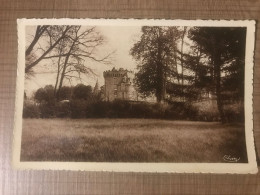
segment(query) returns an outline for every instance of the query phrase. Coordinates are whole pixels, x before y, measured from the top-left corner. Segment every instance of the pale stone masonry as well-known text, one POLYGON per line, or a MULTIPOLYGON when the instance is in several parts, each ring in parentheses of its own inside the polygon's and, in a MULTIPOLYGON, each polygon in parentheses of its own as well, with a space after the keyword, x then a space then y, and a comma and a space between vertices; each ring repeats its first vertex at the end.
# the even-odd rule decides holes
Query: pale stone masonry
POLYGON ((125 100, 131 100, 136 101, 138 100, 138 96, 136 90, 135 90, 133 85, 134 73, 133 71, 129 71, 125 69, 121 68, 117 70, 118 69, 113 68, 112 70, 106 71, 103 74, 105 80, 105 84, 101 87, 102 95, 103 99, 107 101, 112 101, 116 99, 125 100))

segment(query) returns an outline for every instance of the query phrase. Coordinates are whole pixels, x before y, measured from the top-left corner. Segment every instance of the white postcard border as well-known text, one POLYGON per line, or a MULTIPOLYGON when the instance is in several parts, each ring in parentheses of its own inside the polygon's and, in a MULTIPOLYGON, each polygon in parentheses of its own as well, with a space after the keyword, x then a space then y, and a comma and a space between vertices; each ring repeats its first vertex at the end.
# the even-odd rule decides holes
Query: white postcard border
POLYGON ((255 37, 255 21, 249 20, 242 21, 230 20, 159 20, 137 19, 18 19, 18 57, 15 106, 14 131, 13 148, 13 164, 14 168, 21 169, 54 170, 108 171, 119 172, 158 172, 181 173, 237 173, 242 174, 253 173, 257 173, 257 168, 253 132, 253 65, 255 37), (25 51, 25 27, 32 25, 48 25, 62 25, 117 26, 202 26, 212 26, 235 27, 247 27, 246 43, 245 70, 245 131, 248 159, 248 163, 136 163, 84 162, 21 162, 20 159, 21 146, 22 124, 22 115, 24 92, 24 77, 25 59, 24 55, 25 51))

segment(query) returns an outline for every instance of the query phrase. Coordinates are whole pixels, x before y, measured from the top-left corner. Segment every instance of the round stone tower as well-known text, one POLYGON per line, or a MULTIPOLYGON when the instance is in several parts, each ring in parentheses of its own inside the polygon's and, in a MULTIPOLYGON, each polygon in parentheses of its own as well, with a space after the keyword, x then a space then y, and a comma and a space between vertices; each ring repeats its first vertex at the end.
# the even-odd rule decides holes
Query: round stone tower
POLYGON ((105 80, 104 91, 104 99, 108 101, 112 101, 116 99, 130 100, 134 100, 135 99, 133 96, 135 89, 134 91, 133 83, 134 73, 125 69, 121 68, 117 70, 118 69, 113 68, 112 70, 106 71, 103 74, 105 80))

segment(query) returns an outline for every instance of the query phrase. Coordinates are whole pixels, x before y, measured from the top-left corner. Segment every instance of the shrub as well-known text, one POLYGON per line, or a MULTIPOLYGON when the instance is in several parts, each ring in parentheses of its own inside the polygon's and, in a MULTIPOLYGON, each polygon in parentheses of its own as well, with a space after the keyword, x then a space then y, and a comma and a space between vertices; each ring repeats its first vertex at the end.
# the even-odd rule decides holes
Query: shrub
POLYGON ((111 109, 109 114, 110 114, 114 117, 120 118, 124 118, 129 117, 129 111, 131 108, 130 102, 126 101, 118 100, 116 100, 111 104, 110 109, 111 109))
POLYGON ((87 116, 86 113, 86 109, 88 104, 86 100, 80 99, 75 99, 77 100, 72 100, 70 103, 70 110, 71 114, 70 112, 72 118, 83 118, 87 116))
POLYGON ((26 101, 24 102, 23 111, 23 118, 39 118, 40 116, 40 111, 38 106, 32 103, 30 103, 26 101))
POLYGON ((131 117, 138 118, 155 118, 158 113, 158 110, 156 110, 153 104, 151 104, 143 102, 136 102, 138 103, 133 103, 131 108, 130 113, 131 117))
POLYGON ((40 115, 41 118, 52 118, 56 117, 56 107, 54 102, 52 103, 44 102, 39 105, 40 115))
POLYGON ((56 113, 56 117, 63 118, 72 116, 71 115, 71 109, 70 102, 58 102, 56 106, 55 107, 56 113))
POLYGON ((39 88, 36 92, 34 98, 36 101, 40 103, 45 102, 53 102, 55 101, 54 92, 54 87, 51 85, 47 85, 43 88, 39 88))
POLYGON ((240 103, 235 103, 226 105, 225 104, 224 111, 225 118, 227 122, 244 122, 245 115, 244 114, 244 107, 242 103, 238 104, 240 103))
POLYGON ((84 100, 90 99, 90 98, 92 94, 92 87, 88 85, 89 86, 87 86, 83 84, 79 84, 75 86, 73 90, 73 99, 86 99, 84 100))
POLYGON ((202 101, 196 102, 191 103, 191 107, 195 108, 197 111, 196 118, 195 118, 196 120, 205 121, 220 121, 220 117, 219 112, 217 106, 217 101, 215 100, 206 100, 202 101))
POLYGON ((104 102, 100 101, 101 102, 96 102, 88 103, 85 108, 85 116, 89 118, 100 118, 107 117, 107 112, 109 112, 110 108, 109 109, 110 104, 108 102, 104 102))
MULTIPOLYGON (((76 113, 78 114, 81 112, 83 113, 82 109, 85 109, 85 117, 105 118, 155 118, 178 119, 194 119, 197 113, 196 109, 190 106, 183 103, 162 104, 142 102, 132 102, 120 100, 116 100, 112 102, 105 102, 101 101, 82 105, 75 104, 71 104, 71 109, 77 111, 76 113)), ((82 114, 81 117, 84 117, 82 114)))
POLYGON ((164 117, 168 119, 185 120, 196 120, 197 115, 198 113, 197 109, 188 103, 182 102, 171 102, 165 110, 165 114, 164 117))
MULTIPOLYGON (((191 103, 183 102, 170 102, 162 104, 143 102, 136 102, 117 100, 110 102, 101 101, 96 99, 91 100, 75 99, 68 102, 60 102, 50 101, 48 102, 44 101, 37 105, 32 102, 25 100, 23 112, 23 118, 50 118, 57 117, 62 118, 66 117, 77 118, 157 118, 175 120, 188 120, 211 121, 220 121, 220 117, 216 106, 214 102, 195 102, 191 103)), ((227 122, 244 122, 244 110, 243 105, 241 106, 237 104, 225 105, 224 114, 227 122)))

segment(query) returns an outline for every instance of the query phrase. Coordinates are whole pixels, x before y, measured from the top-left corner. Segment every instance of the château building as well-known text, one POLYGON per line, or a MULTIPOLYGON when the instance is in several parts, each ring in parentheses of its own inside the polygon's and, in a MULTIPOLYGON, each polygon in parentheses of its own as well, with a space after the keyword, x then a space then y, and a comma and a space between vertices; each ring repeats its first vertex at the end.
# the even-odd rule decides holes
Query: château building
POLYGON ((102 98, 107 101, 112 101, 116 99, 125 100, 130 100, 137 101, 138 99, 138 95, 133 85, 134 73, 133 71, 129 71, 125 69, 121 68, 117 70, 118 69, 113 68, 112 70, 106 71, 103 74, 105 82, 104 86, 101 87, 102 98))

